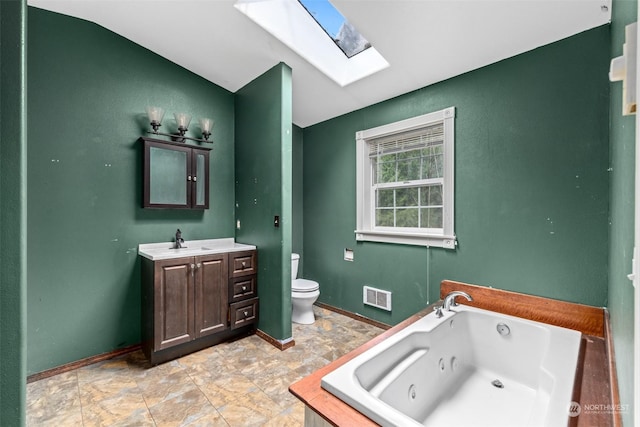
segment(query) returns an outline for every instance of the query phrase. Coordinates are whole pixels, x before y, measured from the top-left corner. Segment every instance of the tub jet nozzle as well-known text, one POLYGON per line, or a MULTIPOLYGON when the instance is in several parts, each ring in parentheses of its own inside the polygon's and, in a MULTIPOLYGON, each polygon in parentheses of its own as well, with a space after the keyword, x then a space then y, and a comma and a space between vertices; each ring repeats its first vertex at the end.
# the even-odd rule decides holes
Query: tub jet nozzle
POLYGON ((503 323, 499 323, 496 327, 497 330, 500 335, 505 336, 510 334, 510 329, 507 325, 503 323))

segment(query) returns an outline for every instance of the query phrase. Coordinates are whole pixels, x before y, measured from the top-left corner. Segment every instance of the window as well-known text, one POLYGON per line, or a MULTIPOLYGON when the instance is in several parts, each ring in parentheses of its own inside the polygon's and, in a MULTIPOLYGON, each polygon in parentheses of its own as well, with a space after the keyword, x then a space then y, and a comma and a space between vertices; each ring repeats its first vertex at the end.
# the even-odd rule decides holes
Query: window
POLYGON ((357 225, 356 240, 455 248, 454 219, 454 129, 455 107, 450 108, 356 133, 357 153, 357 225))
POLYGON ((298 0, 333 41, 348 58, 358 54, 372 46, 344 17, 331 3, 329 0, 298 0))

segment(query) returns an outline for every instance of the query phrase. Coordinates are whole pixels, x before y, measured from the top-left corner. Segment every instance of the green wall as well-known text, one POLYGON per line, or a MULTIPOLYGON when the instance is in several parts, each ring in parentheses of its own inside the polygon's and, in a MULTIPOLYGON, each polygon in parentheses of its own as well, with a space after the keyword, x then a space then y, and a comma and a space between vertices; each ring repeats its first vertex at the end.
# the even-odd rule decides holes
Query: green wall
POLYGON ((236 145, 235 159, 236 181, 236 217, 241 227, 235 231, 237 242, 253 244, 258 247, 258 285, 260 300, 260 318, 258 327, 273 338, 283 341, 291 338, 291 290, 290 286, 292 215, 292 102, 291 69, 282 62, 236 92, 236 145), (280 227, 274 227, 274 218, 277 214, 280 218, 280 227))
POLYGON ((143 48, 95 24, 34 8, 29 8, 29 75, 28 118, 29 122, 28 177, 28 372, 32 373, 140 342, 140 265, 137 253, 137 244, 171 240, 179 227, 185 239, 234 237, 234 95, 143 48), (205 211, 165 210, 142 209, 142 146, 137 140, 148 128, 145 107, 150 104, 161 106, 167 111, 162 130, 175 132, 174 111, 193 114, 195 124, 200 116, 214 117, 213 148, 210 164, 210 209, 205 211))
POLYGON ((394 325, 438 298, 439 283, 446 278, 603 307, 607 298, 608 226, 608 132, 610 36, 606 25, 495 64, 304 129, 304 229, 305 277, 320 282, 320 301, 394 325), (451 106, 456 106, 455 138, 455 231, 460 245, 454 250, 355 241, 356 216, 355 195, 355 132, 451 106), (362 305, 362 286, 366 284, 393 291, 392 313, 362 305), (355 249, 355 262, 343 261, 343 248, 355 249))
POLYGON ((27 232, 26 209, 27 172, 26 151, 26 60, 27 6, 24 0, 0 1, 0 215, 0 426, 19 426, 25 424, 26 344, 26 291, 27 275, 26 264, 27 232))
MULTIPOLYGON (((621 404, 633 404, 633 389, 634 319, 634 289, 627 275, 631 272, 634 242, 634 207, 635 153, 635 115, 622 116, 622 82, 614 82, 609 84, 611 89, 610 110, 610 169, 610 206, 609 277, 608 306, 613 334, 621 404)), ((611 41, 611 58, 622 55, 622 47, 625 40, 625 25, 637 21, 637 1, 614 1, 612 8, 611 41)), ((630 405, 630 410, 622 413, 624 425, 633 425, 633 405, 630 405)))

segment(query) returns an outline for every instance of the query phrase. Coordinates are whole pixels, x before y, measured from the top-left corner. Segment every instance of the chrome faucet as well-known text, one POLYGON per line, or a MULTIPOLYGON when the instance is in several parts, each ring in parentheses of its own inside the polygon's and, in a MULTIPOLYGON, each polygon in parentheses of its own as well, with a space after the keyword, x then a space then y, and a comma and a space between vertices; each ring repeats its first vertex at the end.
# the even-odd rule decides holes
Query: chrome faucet
POLYGON ((461 296, 465 297, 468 301, 473 301, 473 298, 468 294, 464 292, 460 291, 452 291, 445 297, 443 302, 442 309, 447 311, 451 311, 451 307, 455 307, 459 304, 455 303, 455 299, 457 296, 461 296))
POLYGON ((183 247, 182 244, 184 244, 184 239, 182 238, 181 231, 180 229, 177 229, 175 236, 175 249, 178 249, 183 247))

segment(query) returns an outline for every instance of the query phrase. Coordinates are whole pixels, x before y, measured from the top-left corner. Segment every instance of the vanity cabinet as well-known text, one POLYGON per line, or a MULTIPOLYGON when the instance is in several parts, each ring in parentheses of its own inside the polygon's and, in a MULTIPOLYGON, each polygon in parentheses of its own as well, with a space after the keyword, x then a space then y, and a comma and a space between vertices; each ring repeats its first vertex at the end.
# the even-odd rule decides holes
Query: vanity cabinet
POLYGON ((141 140, 144 144, 143 186, 143 208, 152 208, 209 209, 209 160, 210 148, 193 146, 181 143, 142 137, 141 140))
POLYGON ((257 284, 255 271, 257 259, 255 250, 249 251, 211 254, 158 260, 142 259, 142 317, 143 351, 152 364, 161 363, 221 342, 238 335, 254 332, 258 316, 257 284), (250 268, 244 267, 244 275, 236 276, 236 264, 241 267, 243 260, 250 268))

